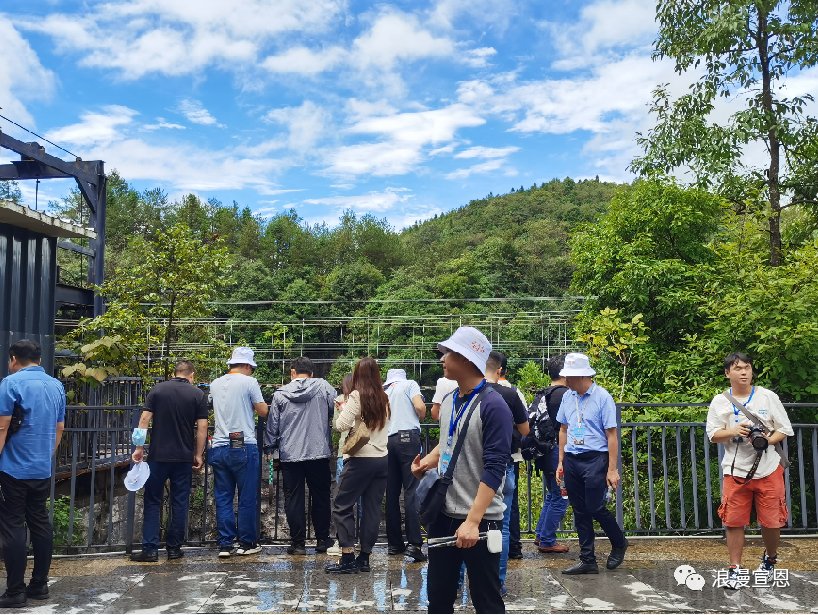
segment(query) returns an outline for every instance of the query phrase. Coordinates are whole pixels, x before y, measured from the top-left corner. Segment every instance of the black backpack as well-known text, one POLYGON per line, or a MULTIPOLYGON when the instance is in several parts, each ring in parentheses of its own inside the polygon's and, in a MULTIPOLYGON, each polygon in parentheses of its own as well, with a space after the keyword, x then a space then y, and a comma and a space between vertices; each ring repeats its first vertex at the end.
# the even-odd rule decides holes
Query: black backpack
POLYGON ((557 436, 559 428, 551 418, 548 408, 551 396, 557 389, 568 389, 564 386, 561 385, 549 387, 537 393, 529 409, 531 434, 537 447, 542 453, 546 453, 552 450, 557 444, 557 436))

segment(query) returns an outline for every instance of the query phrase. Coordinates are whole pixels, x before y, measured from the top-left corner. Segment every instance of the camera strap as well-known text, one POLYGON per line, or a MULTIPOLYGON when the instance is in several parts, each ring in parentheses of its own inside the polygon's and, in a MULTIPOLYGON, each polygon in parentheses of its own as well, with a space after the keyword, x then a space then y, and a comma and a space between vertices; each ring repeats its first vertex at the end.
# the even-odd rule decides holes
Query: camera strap
MULTIPOLYGON (((773 431, 767 427, 766 423, 753 413, 734 397, 729 389, 723 392, 725 397, 749 419, 752 423, 764 425, 768 430, 773 431)), ((780 458, 780 465, 785 469, 789 468, 790 464, 786 455, 780 442, 774 445, 774 449, 780 458)), ((756 461, 755 468, 760 460, 760 453, 756 461)))

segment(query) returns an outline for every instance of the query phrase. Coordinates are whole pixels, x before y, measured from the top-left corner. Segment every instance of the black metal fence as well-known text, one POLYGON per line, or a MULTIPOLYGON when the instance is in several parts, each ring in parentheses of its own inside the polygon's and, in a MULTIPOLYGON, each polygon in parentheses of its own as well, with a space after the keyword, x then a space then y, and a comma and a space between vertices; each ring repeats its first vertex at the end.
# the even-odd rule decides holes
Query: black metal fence
MULTIPOLYGON (((56 454, 51 502, 58 552, 128 550, 141 540, 141 498, 125 490, 122 479, 130 465, 131 431, 138 421, 140 406, 69 406, 63 440, 56 454)), ((717 511, 720 501, 722 448, 708 442, 702 422, 625 421, 621 423, 620 458, 622 482, 616 493, 616 516, 628 533, 650 535, 713 534, 722 530, 717 511)), ((783 444, 792 465, 785 475, 789 519, 787 533, 812 533, 818 530, 818 423, 796 422, 800 411, 818 409, 818 404, 788 404, 795 434, 783 444)), ((188 524, 188 545, 211 545, 216 538, 212 472, 206 464, 203 473, 194 475, 188 524)), ((288 541, 280 474, 262 463, 260 508, 261 534, 264 541, 288 541)), ((542 480, 528 465, 522 469, 519 489, 522 533, 532 533, 542 505, 542 480)), ((422 427, 422 444, 427 451, 437 445, 438 425, 425 423, 422 427)), ((697 404, 623 404, 619 410, 636 407, 697 408, 697 404)), ((570 509, 561 530, 569 534, 573 529, 570 509)))

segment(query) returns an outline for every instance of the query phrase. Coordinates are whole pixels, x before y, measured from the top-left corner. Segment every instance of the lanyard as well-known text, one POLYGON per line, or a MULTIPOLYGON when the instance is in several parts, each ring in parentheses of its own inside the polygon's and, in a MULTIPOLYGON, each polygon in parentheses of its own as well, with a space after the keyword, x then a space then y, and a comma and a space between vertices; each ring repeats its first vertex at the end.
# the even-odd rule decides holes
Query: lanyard
MULTIPOLYGON (((751 393, 746 402, 742 404, 746 409, 747 406, 753 398, 755 392, 755 388, 756 387, 752 386, 751 393)), ((736 422, 740 421, 738 418, 740 412, 738 408, 731 402, 736 422)), ((732 386, 730 389, 730 393, 732 396, 732 386)))
POLYGON ((486 384, 486 380, 482 380, 481 382, 471 393, 464 397, 462 402, 458 407, 459 388, 455 389, 453 399, 453 404, 447 439, 447 447, 452 447, 453 437, 459 422, 474 396, 478 394, 486 384))
POLYGON ((590 398, 590 395, 596 383, 593 383, 591 387, 586 391, 587 399, 580 404, 580 395, 576 392, 575 401, 575 406, 578 414, 577 423, 578 427, 582 426, 584 418, 583 408, 587 403, 590 398))

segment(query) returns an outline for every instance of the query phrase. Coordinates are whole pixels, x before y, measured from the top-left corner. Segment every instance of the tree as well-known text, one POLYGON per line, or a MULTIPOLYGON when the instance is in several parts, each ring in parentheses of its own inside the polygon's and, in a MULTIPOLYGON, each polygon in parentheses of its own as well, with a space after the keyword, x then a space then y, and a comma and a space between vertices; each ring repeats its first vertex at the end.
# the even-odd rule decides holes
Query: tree
POLYGON ((9 201, 16 204, 22 204, 22 193, 16 181, 12 180, 0 180, 0 201, 9 201))
MULTIPOLYGON (((117 341, 130 349, 129 357, 132 361, 146 355, 153 344, 161 344, 163 373, 168 378, 170 368, 169 359, 175 332, 174 327, 180 315, 186 318, 205 317, 213 312, 209 304, 229 281, 229 254, 220 241, 208 244, 194 237, 190 228, 179 222, 165 231, 158 231, 154 239, 146 239, 140 236, 132 238, 128 245, 129 256, 105 282, 100 290, 107 300, 107 312, 101 316, 81 322, 74 339, 85 342, 88 335, 95 340, 100 330, 116 337, 117 341)), ((143 373, 141 364, 128 366, 143 373)))
POLYGON ((769 236, 769 264, 776 266, 782 263, 781 211, 792 204, 808 204, 818 208, 818 120, 804 111, 812 95, 786 96, 785 79, 818 64, 818 4, 813 0, 699 0, 695 1, 657 0, 658 37, 655 43, 654 59, 672 59, 678 74, 701 72, 688 93, 672 101, 668 84, 655 89, 652 110, 658 124, 638 140, 645 153, 633 161, 632 168, 642 175, 651 176, 689 170, 696 186, 715 190, 741 209, 748 208, 762 211, 766 217, 769 236), (727 108, 739 106, 724 123, 717 120, 719 98, 727 108), (753 162, 762 146, 762 163, 753 162))

